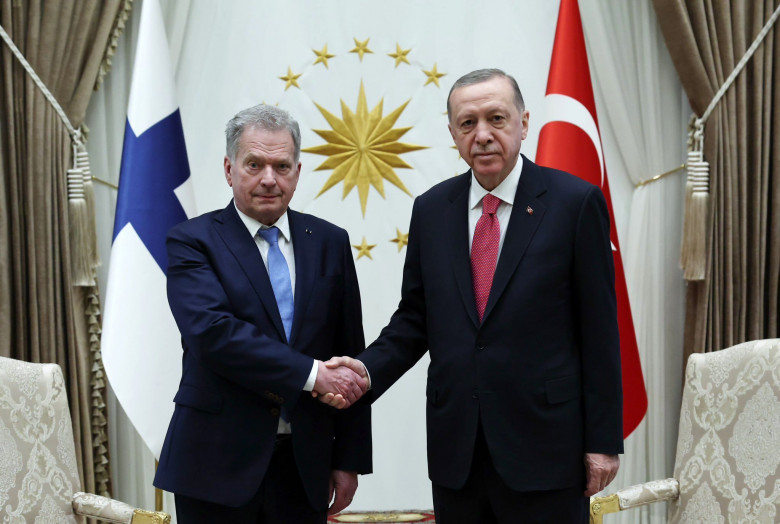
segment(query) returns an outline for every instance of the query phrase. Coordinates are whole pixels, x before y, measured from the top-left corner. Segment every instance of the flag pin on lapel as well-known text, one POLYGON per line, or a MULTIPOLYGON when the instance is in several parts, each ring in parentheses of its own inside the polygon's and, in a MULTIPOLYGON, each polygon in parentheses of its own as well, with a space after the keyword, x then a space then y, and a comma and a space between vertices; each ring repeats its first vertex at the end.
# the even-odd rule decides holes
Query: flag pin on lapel
POLYGON ((534 211, 529 205, 526 210, 529 215, 533 215, 534 213, 534 211))
POLYGON ((311 234, 313 232, 309 229, 305 229, 305 231, 307 234, 311 234))

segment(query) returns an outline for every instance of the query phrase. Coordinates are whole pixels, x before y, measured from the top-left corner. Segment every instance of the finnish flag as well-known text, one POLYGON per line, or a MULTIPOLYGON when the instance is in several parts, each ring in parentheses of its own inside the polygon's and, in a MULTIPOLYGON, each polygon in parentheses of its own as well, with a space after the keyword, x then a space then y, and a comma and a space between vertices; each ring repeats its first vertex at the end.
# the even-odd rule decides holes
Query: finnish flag
POLYGON ((179 333, 168 305, 166 293, 167 256, 165 246, 166 233, 174 225, 194 215, 194 199, 180 114, 176 103, 172 65, 161 12, 158 0, 145 0, 142 8, 125 131, 104 314, 102 341, 102 357, 110 385, 127 415, 146 444, 158 458, 174 407, 173 400, 181 374, 181 346, 179 333))

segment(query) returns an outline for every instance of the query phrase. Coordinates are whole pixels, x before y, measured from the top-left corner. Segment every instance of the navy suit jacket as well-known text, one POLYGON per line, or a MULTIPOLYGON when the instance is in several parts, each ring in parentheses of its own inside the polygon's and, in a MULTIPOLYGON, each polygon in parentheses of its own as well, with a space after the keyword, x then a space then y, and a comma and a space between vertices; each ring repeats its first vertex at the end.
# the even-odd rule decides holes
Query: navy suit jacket
POLYGON ((609 233, 609 219, 604 196, 598 188, 567 173, 538 166, 524 157, 519 184, 506 232, 482 324, 477 317, 470 267, 468 206, 471 172, 443 181, 416 199, 412 213, 400 304, 378 339, 360 357, 371 375, 373 398, 378 398, 428 350, 430 354, 426 397, 429 478, 437 485, 459 490, 468 478, 478 424, 480 419, 495 468, 510 488, 519 491, 551 490, 584 485, 583 453, 622 453, 622 394, 613 261, 609 233))
POLYGON ((361 401, 344 412, 326 406, 302 390, 315 359, 324 360, 344 353, 355 355, 364 348, 359 289, 348 236, 344 230, 316 217, 288 210, 295 260, 296 279, 291 340, 287 341, 270 280, 256 244, 231 202, 225 209, 211 212, 177 225, 168 232, 168 300, 182 337, 183 369, 174 412, 162 450, 154 485, 171 492, 228 506, 243 506, 257 491, 266 472, 276 437, 280 408, 284 407, 291 423, 295 459, 308 496, 314 508, 327 508, 330 470, 337 469, 368 474, 371 470, 370 404, 361 401))

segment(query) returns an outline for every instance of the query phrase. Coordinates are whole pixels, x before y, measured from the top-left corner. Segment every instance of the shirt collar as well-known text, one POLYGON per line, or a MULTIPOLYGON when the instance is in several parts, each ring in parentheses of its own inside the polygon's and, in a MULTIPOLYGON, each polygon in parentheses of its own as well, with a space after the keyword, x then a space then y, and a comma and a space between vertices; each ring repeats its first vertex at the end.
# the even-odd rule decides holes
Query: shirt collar
POLYGON ((506 178, 492 191, 488 191, 480 185, 472 171, 471 183, 469 199, 469 208, 473 209, 481 205, 482 198, 488 193, 493 195, 509 205, 513 205, 523 165, 523 157, 519 154, 517 162, 512 170, 506 178))
POLYGON ((239 210, 234 201, 234 205, 239 217, 249 232, 253 237, 257 235, 258 230, 262 228, 265 229, 272 227, 277 227, 285 240, 289 242, 291 238, 287 209, 283 214, 275 223, 270 226, 266 226, 257 220, 247 215, 240 210, 239 210))

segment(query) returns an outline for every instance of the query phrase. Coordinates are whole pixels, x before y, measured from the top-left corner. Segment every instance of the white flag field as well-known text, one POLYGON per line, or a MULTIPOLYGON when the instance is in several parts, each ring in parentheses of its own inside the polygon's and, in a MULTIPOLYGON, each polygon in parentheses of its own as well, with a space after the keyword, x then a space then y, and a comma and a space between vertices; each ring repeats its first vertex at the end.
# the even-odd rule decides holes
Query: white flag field
MULTIPOLYGON (((452 82, 472 69, 498 67, 517 78, 530 113, 530 131, 521 151, 531 159, 535 157, 558 12, 558 2, 467 1, 397 2, 259 2, 239 0, 230 2, 195 2, 165 11, 169 34, 177 34, 176 90, 168 105, 142 119, 148 129, 173 113, 179 101, 196 207, 202 212, 224 207, 232 196, 221 167, 225 151, 224 125, 237 111, 261 102, 282 106, 298 120, 302 134, 301 177, 291 208, 324 218, 348 230, 360 282, 367 344, 374 340, 398 304, 413 199, 438 182, 466 171, 447 129, 446 100, 452 82)), ((137 231, 141 218, 130 218, 115 236, 111 260, 104 339, 106 365, 112 385, 135 427, 147 426, 150 433, 163 436, 168 422, 146 412, 147 421, 138 422, 120 395, 116 376, 137 360, 150 373, 155 366, 165 366, 155 390, 133 392, 138 397, 148 396, 160 414, 170 415, 178 381, 181 350, 177 332, 153 331, 147 318, 128 312, 132 304, 169 323, 163 272, 146 233, 137 231), (166 352, 167 364, 154 364, 166 352)), ((362 477, 351 511, 432 507, 426 462, 425 419, 426 357, 373 405, 374 474, 362 477)), ((155 183, 164 196, 154 200, 181 205, 177 217, 191 214, 179 194, 186 177, 155 183)), ((142 47, 138 47, 132 97, 136 95, 142 47)), ((127 120, 134 137, 144 137, 130 113, 127 120)), ((147 443, 158 453, 161 442, 150 438, 147 443)), ((147 73, 149 83, 165 75, 147 73)), ((155 220, 157 230, 170 225, 155 220)), ((158 50, 156 58, 171 56, 158 50)), ((144 0, 144 21, 149 0, 144 0)))
POLYGON ((194 204, 185 144, 173 81, 173 73, 163 21, 158 0, 144 0, 135 59, 123 148, 117 203, 105 303, 102 340, 102 356, 109 382, 122 407, 150 450, 158 458, 174 406, 172 401, 181 375, 181 348, 180 337, 166 299, 166 281, 167 257, 164 244, 167 229, 194 214, 194 204))

